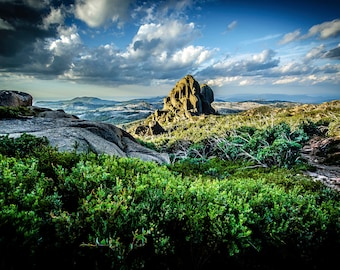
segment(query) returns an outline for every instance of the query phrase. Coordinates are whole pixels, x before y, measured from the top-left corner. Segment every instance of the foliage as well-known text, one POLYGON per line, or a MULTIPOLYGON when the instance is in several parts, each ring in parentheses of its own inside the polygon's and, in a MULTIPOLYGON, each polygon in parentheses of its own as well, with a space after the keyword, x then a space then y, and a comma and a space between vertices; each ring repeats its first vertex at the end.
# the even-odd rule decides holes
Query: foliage
POLYGON ((81 155, 77 155, 75 151, 73 152, 60 152, 55 148, 51 147, 47 138, 45 137, 36 137, 29 134, 25 133, 17 138, 9 137, 9 135, 4 136, 0 136, 0 154, 10 157, 25 158, 33 157, 37 158, 38 162, 37 167, 38 165, 39 170, 44 172, 46 176, 53 177, 55 176, 55 168, 60 165, 67 169, 71 169, 79 160, 81 155))
POLYGON ((21 137, 16 138, 12 137, 9 137, 9 135, 3 136, 0 137, 0 153, 12 157, 20 157, 18 158, 27 157, 33 155, 38 152, 44 147, 48 146, 49 142, 48 142, 47 138, 39 138, 29 134, 25 133, 20 136, 21 137))
POLYGON ((0 119, 6 119, 17 118, 25 116, 31 116, 34 114, 29 108, 22 106, 17 107, 9 106, 0 106, 0 119))
MULTIPOLYGON (((74 153, 78 157, 71 168, 66 166, 69 156, 60 156, 60 161, 53 166, 54 173, 51 177, 45 174, 46 167, 39 165, 40 158, 45 159, 44 155, 23 158, 0 155, 0 232, 1 265, 6 268, 19 269, 21 261, 35 269, 46 269, 52 261, 55 267, 79 269, 141 269, 162 268, 177 269, 217 267, 218 265, 248 269, 295 265, 324 267, 324 259, 333 254, 339 245, 340 226, 339 221, 340 198, 339 194, 298 175, 291 170, 262 168, 248 170, 246 164, 216 159, 189 159, 167 166, 135 159, 90 154, 80 155, 74 153), (200 171, 186 170, 186 166, 196 168, 200 166, 200 171), (14 261, 8 260, 14 256, 18 259, 14 261)), ((57 150, 48 148, 51 153, 57 150)))
POLYGON ((235 160, 241 158, 251 160, 266 167, 269 166, 290 167, 296 164, 299 158, 302 146, 309 138, 307 134, 301 129, 292 132, 289 126, 285 123, 281 123, 265 130, 256 130, 252 128, 247 129, 243 128, 237 130, 231 135, 225 139, 220 139, 217 145, 218 151, 220 152, 219 156, 223 157, 230 160, 235 160))
POLYGON ((304 176, 301 171, 305 165, 299 162, 299 149, 314 134, 325 135, 319 127, 328 127, 328 134, 336 134, 338 128, 339 104, 335 102, 325 105, 271 110, 264 108, 230 116, 213 115, 190 123, 177 123, 164 135, 150 137, 144 144, 155 149, 170 150, 173 163, 161 166, 153 162, 144 162, 137 159, 71 152, 59 152, 48 144, 47 138, 38 138, 25 134, 18 138, 0 137, 0 266, 5 269, 47 269, 51 268, 88 269, 210 269, 218 268, 241 269, 284 269, 295 267, 305 269, 322 269, 332 267, 337 261, 337 252, 340 247, 340 193, 330 189, 304 176))
MULTIPOLYGON (((163 127, 168 131, 162 135, 154 136, 144 136, 140 138, 145 141, 154 143, 158 149, 171 149, 181 141, 197 143, 213 138, 224 138, 228 132, 245 127, 249 127, 263 130, 278 125, 283 122, 288 124, 292 131, 300 128, 304 124, 312 126, 313 123, 317 129, 322 126, 327 130, 325 135, 332 136, 340 136, 340 100, 335 101, 327 102, 318 105, 312 104, 306 104, 298 106, 278 108, 272 107, 261 107, 245 111, 241 113, 222 115, 214 115, 194 117, 190 120, 189 119, 168 123, 163 127)), ((135 126, 131 125, 128 130, 134 131, 135 126)))

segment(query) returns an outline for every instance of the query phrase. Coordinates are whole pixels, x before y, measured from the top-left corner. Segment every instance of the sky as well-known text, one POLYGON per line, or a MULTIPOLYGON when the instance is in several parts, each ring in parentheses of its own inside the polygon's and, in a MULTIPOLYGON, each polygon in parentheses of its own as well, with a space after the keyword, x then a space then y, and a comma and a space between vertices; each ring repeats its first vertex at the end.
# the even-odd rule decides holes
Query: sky
POLYGON ((276 94, 319 96, 340 99, 340 0, 305 1, 279 0, 225 0, 163 0, 157 1, 139 0, 0 0, 0 89, 24 91, 31 94, 34 100, 60 100, 84 96, 89 96, 117 100, 145 97, 166 96, 181 78, 190 73, 201 84, 206 83, 212 88, 216 96, 276 94))

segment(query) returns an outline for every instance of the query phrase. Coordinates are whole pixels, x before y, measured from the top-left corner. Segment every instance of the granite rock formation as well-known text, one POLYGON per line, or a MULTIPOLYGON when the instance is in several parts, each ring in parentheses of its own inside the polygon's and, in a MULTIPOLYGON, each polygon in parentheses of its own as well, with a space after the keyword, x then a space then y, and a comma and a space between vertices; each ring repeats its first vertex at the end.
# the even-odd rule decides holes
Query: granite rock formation
POLYGON ((201 88, 199 84, 192 75, 187 75, 177 82, 175 86, 170 92, 168 96, 164 100, 164 104, 163 111, 168 111, 185 115, 188 118, 195 115, 208 114, 216 113, 212 107, 211 108, 211 104, 214 100, 214 97, 212 89, 209 86, 205 85, 201 88))
POLYGON ((139 125, 134 132, 137 135, 156 135, 165 132, 164 128, 160 125, 170 122, 191 119, 195 116, 213 114, 217 113, 211 104, 214 102, 214 94, 212 89, 208 85, 204 84, 202 86, 196 81, 192 75, 187 75, 179 80, 169 94, 164 100, 163 109, 161 110, 157 110, 146 119, 143 124, 139 125), (154 127, 156 127, 157 132, 153 132, 154 127))
POLYGON ((29 94, 24 92, 8 90, 0 90, 0 106, 10 106, 14 107, 25 106, 32 106, 33 101, 33 97, 29 94))
POLYGON ((33 135, 37 137, 46 137, 51 145, 61 151, 93 152, 99 154, 107 154, 122 157, 140 158, 145 161, 154 161, 160 164, 169 163, 170 161, 167 153, 160 153, 145 147, 138 143, 134 137, 122 129, 114 125, 108 123, 96 122, 82 120, 75 116, 68 114, 61 110, 54 110, 33 106, 28 107, 32 112, 31 116, 27 116, 8 119, 0 119, 0 136, 18 137, 25 133, 33 135))
POLYGON ((214 108, 210 105, 214 102, 214 95, 213 90, 206 84, 204 84, 200 86, 201 88, 200 94, 202 102, 202 108, 203 114, 215 114, 216 112, 214 108))

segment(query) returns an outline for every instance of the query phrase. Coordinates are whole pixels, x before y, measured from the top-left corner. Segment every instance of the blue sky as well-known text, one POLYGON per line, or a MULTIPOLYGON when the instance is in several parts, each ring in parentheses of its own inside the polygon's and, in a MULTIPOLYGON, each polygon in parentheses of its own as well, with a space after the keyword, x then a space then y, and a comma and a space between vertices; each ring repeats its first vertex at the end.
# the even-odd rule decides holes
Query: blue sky
POLYGON ((189 0, 140 1, 136 0, 0 0, 0 88, 24 91, 32 94, 35 100, 48 99, 65 99, 81 96, 93 96, 111 99, 124 99, 167 95, 178 80, 191 73, 199 83, 207 83, 214 91, 216 96, 274 94, 321 96, 340 99, 340 25, 339 0, 308 1, 272 0, 247 1, 189 0))

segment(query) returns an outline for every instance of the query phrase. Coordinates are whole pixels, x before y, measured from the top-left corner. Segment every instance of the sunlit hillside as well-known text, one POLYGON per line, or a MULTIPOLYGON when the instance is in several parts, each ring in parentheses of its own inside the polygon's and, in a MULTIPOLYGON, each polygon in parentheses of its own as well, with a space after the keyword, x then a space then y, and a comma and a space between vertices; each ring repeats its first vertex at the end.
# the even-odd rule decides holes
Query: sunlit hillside
MULTIPOLYGON (((211 138, 225 137, 229 133, 241 127, 253 127, 257 129, 265 129, 284 122, 288 124, 294 131, 300 124, 307 123, 313 123, 317 126, 322 126, 327 128, 327 136, 340 136, 340 100, 334 100, 334 101, 322 103, 317 105, 313 104, 307 104, 287 107, 261 106, 241 112, 236 114, 199 116, 181 121, 166 123, 163 127, 168 131, 164 134, 153 136, 148 136, 138 137, 143 141, 155 144, 157 147, 165 149, 169 147, 173 144, 179 141, 187 141, 191 143, 196 143, 211 138)), ((136 122, 127 127, 127 130, 133 134, 140 122, 136 122)))

